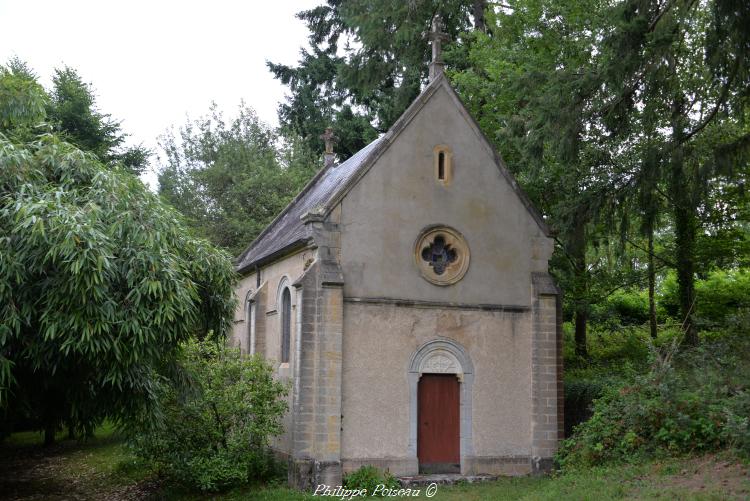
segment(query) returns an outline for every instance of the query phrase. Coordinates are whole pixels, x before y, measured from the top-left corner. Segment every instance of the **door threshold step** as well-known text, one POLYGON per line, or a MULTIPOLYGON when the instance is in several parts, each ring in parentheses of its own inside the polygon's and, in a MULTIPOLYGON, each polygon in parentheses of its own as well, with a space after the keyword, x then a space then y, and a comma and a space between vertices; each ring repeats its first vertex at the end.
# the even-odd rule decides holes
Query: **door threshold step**
POLYGON ((474 483, 492 481, 496 480, 500 477, 489 475, 472 475, 450 474, 423 474, 412 476, 402 476, 396 477, 402 487, 410 487, 427 486, 433 483, 440 485, 451 485, 465 483, 469 484, 474 483))

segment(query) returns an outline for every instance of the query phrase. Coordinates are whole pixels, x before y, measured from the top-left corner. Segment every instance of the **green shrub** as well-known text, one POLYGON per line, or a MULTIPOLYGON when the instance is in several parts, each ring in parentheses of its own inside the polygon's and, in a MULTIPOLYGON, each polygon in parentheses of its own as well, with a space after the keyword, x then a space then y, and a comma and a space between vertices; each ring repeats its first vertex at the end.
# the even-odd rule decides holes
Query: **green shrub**
MULTIPOLYGON (((750 270, 744 269, 737 270, 719 270, 711 272, 703 279, 696 280, 695 284, 696 302, 696 308, 694 315, 697 324, 703 328, 709 328, 724 327, 731 322, 740 310, 750 308, 750 270)), ((678 304, 677 282, 675 272, 670 272, 662 283, 658 300, 668 314, 676 318, 679 309, 678 304)))
POLYGON ((750 344, 745 333, 708 342, 702 347, 677 352, 673 349, 660 354, 655 353, 652 369, 644 375, 637 376, 632 383, 607 385, 594 404, 591 418, 577 427, 571 437, 564 442, 558 455, 558 461, 564 468, 600 464, 610 461, 636 461, 647 457, 688 453, 734 447, 742 454, 750 455, 750 431, 748 420, 750 413, 750 344))
POLYGON ((587 336, 588 355, 584 357, 577 356, 574 351, 574 330, 571 324, 564 324, 564 338, 563 343, 566 372, 570 369, 588 371, 592 370, 600 372, 604 375, 617 375, 624 371, 628 375, 635 370, 640 373, 644 372, 648 367, 651 346, 653 342, 646 326, 636 327, 619 327, 615 330, 595 324, 589 325, 587 336))
MULTIPOLYGON (((652 343, 649 333, 643 328, 628 327, 615 332, 603 330, 597 326, 589 330, 589 357, 579 357, 571 350, 566 350, 565 355, 564 407, 565 435, 570 436, 575 426, 592 416, 594 400, 602 396, 606 388, 613 386, 618 387, 633 381, 636 376, 648 370, 649 350, 652 343)), ((573 331, 565 332, 565 343, 572 345, 573 331)))
POLYGON ((589 379, 577 379, 566 377, 564 388, 564 415, 565 435, 569 437, 574 427, 590 418, 592 413, 593 402, 597 399, 601 397, 606 387, 605 383, 601 381, 589 379))
POLYGON ((182 361, 188 384, 177 386, 163 384, 160 390, 161 419, 139 431, 131 440, 132 448, 137 456, 152 463, 159 471, 170 479, 191 488, 197 488, 204 491, 216 491, 231 486, 268 478, 278 469, 268 447, 269 438, 282 433, 281 419, 288 406, 283 398, 287 393, 287 386, 273 379, 272 368, 260 358, 243 356, 236 350, 210 342, 191 341, 184 346, 182 361))
POLYGON ((633 325, 641 325, 648 322, 649 315, 648 294, 647 290, 618 290, 609 295, 602 301, 592 306, 590 318, 592 322, 604 325, 609 325, 613 327, 633 325))
MULTIPOLYGON (((377 486, 382 485, 387 489, 395 489, 399 488, 399 484, 396 478, 388 472, 383 472, 379 469, 373 466, 366 465, 359 468, 359 469, 344 476, 343 482, 345 488, 353 490, 359 490, 366 489, 368 494, 371 495, 375 492, 377 486)), ((380 489, 380 495, 382 498, 384 489, 380 489)))

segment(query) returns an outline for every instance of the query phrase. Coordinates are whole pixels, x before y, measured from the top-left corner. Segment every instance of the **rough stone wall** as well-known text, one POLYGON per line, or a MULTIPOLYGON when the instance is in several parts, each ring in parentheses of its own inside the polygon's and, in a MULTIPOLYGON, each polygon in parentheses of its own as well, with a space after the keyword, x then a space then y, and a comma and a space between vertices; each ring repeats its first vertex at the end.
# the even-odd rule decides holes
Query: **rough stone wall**
POLYGON ((343 315, 343 277, 337 262, 338 250, 338 236, 336 222, 309 221, 312 226, 318 246, 318 259, 308 267, 305 273, 295 284, 301 299, 299 341, 293 395, 293 450, 289 473, 289 484, 307 490, 317 484, 340 485, 342 480, 341 459, 341 406, 343 315))
MULTIPOLYGON (((268 310, 269 298, 269 289, 268 282, 264 281, 254 296, 255 308, 255 313, 254 317, 255 323, 255 340, 254 353, 265 354, 269 343, 266 326, 267 324, 265 312, 268 310)), ((249 346, 247 352, 250 352, 249 346)))

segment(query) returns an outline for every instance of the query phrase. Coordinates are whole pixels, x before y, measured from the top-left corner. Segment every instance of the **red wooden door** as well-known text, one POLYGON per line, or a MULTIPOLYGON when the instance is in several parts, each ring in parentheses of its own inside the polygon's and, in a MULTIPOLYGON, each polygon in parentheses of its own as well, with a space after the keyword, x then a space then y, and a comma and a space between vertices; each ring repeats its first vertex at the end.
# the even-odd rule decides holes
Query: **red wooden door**
POLYGON ((417 452, 421 473, 443 473, 460 472, 460 446, 459 383, 457 377, 452 374, 425 374, 420 377, 418 388, 418 431, 417 452))

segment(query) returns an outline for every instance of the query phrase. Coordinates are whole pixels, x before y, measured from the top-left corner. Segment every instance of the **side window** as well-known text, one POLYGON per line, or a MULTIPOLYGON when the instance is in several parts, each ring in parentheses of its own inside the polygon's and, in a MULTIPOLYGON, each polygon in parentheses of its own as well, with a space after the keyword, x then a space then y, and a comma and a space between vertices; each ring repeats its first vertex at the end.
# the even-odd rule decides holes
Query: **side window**
POLYGON ((253 291, 249 290, 246 296, 245 305, 246 331, 247 339, 247 352, 251 354, 254 352, 254 327, 255 319, 254 310, 253 291))
POLYGON ((283 291, 282 295, 281 306, 281 363, 289 363, 291 323, 291 296, 289 288, 287 286, 283 291))

